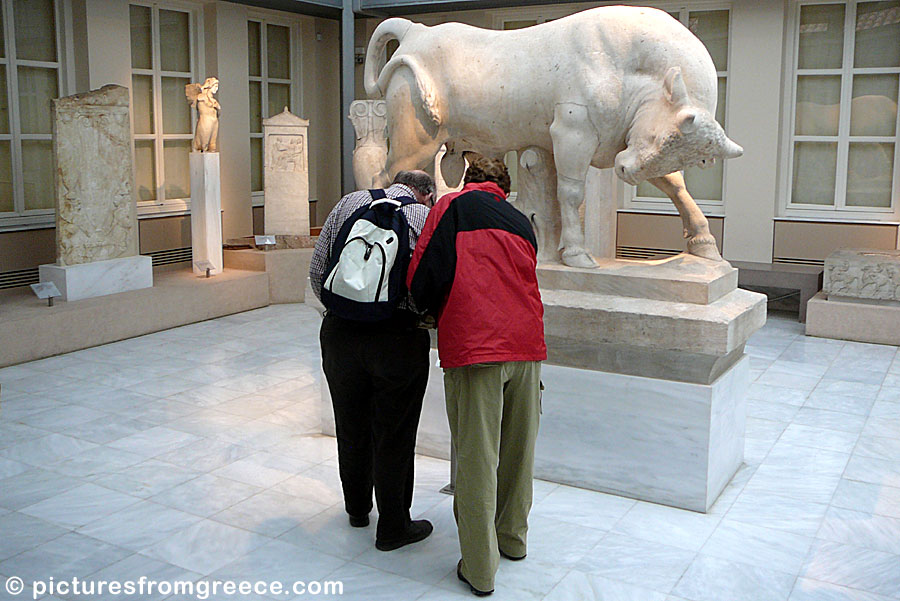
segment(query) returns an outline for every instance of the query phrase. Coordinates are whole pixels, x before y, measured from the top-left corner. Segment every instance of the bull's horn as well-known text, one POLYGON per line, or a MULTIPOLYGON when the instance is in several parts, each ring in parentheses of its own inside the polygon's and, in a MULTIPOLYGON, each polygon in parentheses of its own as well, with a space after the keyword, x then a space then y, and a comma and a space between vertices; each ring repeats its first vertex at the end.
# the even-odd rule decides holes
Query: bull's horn
POLYGON ((743 148, 739 145, 730 139, 726 138, 725 142, 723 146, 723 154, 724 158, 728 159, 735 158, 742 156, 743 152, 743 148))
POLYGON ((683 79, 680 67, 674 66, 669 68, 665 76, 664 81, 665 90, 672 105, 677 106, 687 103, 689 99, 687 89, 683 79))

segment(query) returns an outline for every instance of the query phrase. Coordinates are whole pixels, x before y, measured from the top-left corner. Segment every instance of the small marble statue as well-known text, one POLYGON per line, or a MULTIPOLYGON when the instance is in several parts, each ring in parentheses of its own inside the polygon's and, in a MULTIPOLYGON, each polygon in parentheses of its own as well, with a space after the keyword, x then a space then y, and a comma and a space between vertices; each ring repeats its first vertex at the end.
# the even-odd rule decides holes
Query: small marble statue
POLYGON ((195 152, 218 152, 217 142, 218 124, 218 119, 221 108, 220 104, 213 96, 218 90, 218 78, 210 77, 202 84, 186 84, 185 89, 186 96, 192 108, 196 107, 198 112, 198 121, 192 147, 195 152))
POLYGON ((534 171, 529 192, 556 192, 543 202, 558 202, 561 226, 559 246, 563 263, 575 267, 595 266, 586 246, 579 216, 589 167, 614 168, 617 177, 632 185, 646 180, 667 194, 682 216, 688 252, 705 258, 721 260, 707 220, 687 191, 680 170, 693 166, 710 167, 715 160, 740 156, 743 148, 728 138, 716 120, 717 74, 712 59, 700 40, 664 11, 644 7, 612 6, 591 9, 526 29, 507 31, 485 30, 455 22, 430 27, 397 17, 385 20, 375 29, 368 46, 363 83, 370 98, 386 100, 389 149, 384 167, 372 174, 378 185, 386 185, 399 170, 428 166, 444 143, 448 149, 440 164, 449 185, 454 185, 449 175, 462 172, 462 154, 468 150, 497 158, 512 150, 528 154, 526 169, 534 171), (385 47, 390 40, 400 41, 397 49, 388 61, 385 47))
POLYGON ((354 175, 358 189, 370 189, 378 185, 374 178, 385 164, 388 152, 387 134, 386 103, 382 100, 357 100, 351 103, 348 117, 352 122, 356 135, 356 144, 353 154, 354 175))

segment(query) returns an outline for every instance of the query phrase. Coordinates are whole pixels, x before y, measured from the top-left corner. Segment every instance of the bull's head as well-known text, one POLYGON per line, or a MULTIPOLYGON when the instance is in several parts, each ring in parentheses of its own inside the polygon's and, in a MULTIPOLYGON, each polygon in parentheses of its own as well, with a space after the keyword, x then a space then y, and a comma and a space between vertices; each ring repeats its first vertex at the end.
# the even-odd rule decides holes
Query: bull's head
POLYGON ((650 178, 658 177, 693 166, 710 167, 716 159, 735 158, 742 155, 743 149, 725 135, 724 131, 707 109, 692 104, 679 67, 671 67, 667 73, 664 82, 664 95, 660 98, 647 102, 639 109, 627 138, 627 148, 616 155, 615 168, 618 177, 633 185, 650 178))

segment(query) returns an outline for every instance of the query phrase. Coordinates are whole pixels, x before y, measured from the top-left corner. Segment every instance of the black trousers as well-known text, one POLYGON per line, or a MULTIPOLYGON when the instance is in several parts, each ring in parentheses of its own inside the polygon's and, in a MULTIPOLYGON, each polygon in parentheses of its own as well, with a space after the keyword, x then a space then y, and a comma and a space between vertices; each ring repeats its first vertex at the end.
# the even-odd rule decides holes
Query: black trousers
POLYGON ((340 472, 346 511, 351 515, 366 515, 372 508, 373 486, 379 514, 376 538, 385 541, 401 537, 410 522, 409 511, 412 503, 414 476, 414 446, 428 377, 430 339, 427 331, 415 327, 411 314, 376 324, 361 324, 325 314, 320 331, 323 366, 334 408, 340 472))

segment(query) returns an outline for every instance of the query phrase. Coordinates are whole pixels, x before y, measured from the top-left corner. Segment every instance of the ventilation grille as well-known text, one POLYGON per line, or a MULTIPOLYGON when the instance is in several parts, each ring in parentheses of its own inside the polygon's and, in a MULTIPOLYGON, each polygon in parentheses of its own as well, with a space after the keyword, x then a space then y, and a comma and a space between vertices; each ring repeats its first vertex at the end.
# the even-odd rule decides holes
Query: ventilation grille
POLYGON ((192 247, 181 248, 156 251, 145 254, 152 258, 152 263, 154 267, 159 266, 192 261, 192 247))
POLYGON ((803 265, 820 267, 824 266, 824 260, 817 259, 797 258, 775 257, 772 263, 778 264, 799 265, 803 265))
POLYGON ((39 282, 39 270, 37 266, 33 268, 0 273, 0 289, 5 289, 24 286, 39 282))
POLYGON ((617 246, 616 251, 616 258, 623 259, 637 259, 641 260, 652 259, 656 259, 674 256, 680 254, 682 251, 667 249, 652 248, 625 246, 617 246))

